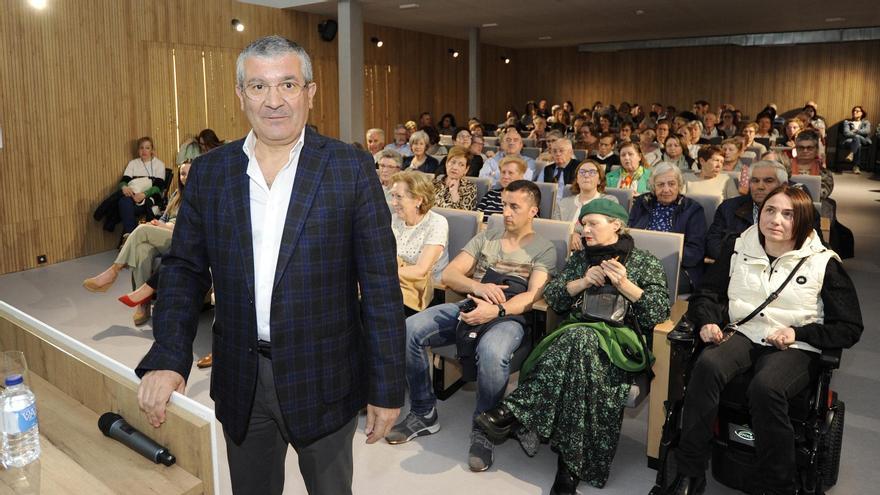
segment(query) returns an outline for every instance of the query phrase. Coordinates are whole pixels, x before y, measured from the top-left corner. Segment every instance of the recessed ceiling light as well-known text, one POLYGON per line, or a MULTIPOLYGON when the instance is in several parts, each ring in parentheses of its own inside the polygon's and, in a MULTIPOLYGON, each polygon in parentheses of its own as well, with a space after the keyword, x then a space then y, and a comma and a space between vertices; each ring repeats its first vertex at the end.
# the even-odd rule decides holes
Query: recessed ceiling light
POLYGON ((635 15, 639 15, 638 16, 646 14, 645 13, 645 11, 641 9, 639 9, 635 11, 635 15))
POLYGON ((843 17, 827 17, 829 18, 825 18, 825 22, 830 22, 828 23, 835 22, 841 22, 847 20, 843 17))
POLYGON ((538 40, 550 40, 553 38, 550 36, 542 36, 538 37, 538 40))
POLYGON ((484 28, 492 27, 496 27, 499 25, 496 23, 485 23, 480 26, 484 28))
POLYGON ((44 9, 47 5, 47 0, 29 0, 28 2, 31 6, 32 7, 38 10, 40 10, 44 9))
POLYGON ((418 8, 421 6, 417 3, 406 3, 408 4, 403 4, 399 5, 400 10, 401 9, 413 9, 418 8))

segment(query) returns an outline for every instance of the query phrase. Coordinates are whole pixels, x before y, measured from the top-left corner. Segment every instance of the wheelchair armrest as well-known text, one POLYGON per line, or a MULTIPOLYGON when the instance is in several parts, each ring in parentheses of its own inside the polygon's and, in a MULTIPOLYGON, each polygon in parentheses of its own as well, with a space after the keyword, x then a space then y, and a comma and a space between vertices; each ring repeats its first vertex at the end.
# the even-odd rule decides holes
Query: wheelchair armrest
POLYGON ((840 361, 842 353, 842 349, 826 349, 821 352, 819 363, 822 368, 831 369, 838 369, 840 365, 840 361))

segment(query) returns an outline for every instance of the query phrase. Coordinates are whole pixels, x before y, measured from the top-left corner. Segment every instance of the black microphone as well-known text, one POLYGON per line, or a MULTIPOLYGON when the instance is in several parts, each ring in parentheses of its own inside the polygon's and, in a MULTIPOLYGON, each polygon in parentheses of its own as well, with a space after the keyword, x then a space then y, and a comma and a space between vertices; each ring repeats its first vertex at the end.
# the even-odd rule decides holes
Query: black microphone
POLYGON ((103 434, 118 441, 147 458, 155 463, 161 463, 167 466, 170 466, 175 463, 176 459, 168 450, 134 428, 124 420, 124 418, 115 413, 107 412, 100 417, 98 423, 99 428, 103 434))

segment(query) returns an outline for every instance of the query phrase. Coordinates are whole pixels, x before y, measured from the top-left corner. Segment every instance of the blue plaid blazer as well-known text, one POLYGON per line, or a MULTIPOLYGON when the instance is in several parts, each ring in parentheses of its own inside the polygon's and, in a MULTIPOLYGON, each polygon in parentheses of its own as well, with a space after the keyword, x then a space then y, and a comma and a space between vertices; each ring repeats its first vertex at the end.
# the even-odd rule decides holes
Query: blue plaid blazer
MULTIPOLYGON (((395 240, 390 225, 390 214, 370 155, 307 129, 298 165, 278 257, 271 306, 271 342, 275 385, 291 441, 306 443, 334 431, 348 422, 367 403, 383 407, 402 407, 404 400, 404 361, 405 331, 402 298, 397 275, 395 240)), ((211 387, 217 417, 236 444, 244 440, 255 392, 258 364, 256 315, 254 301, 254 270, 247 163, 242 140, 224 145, 194 160, 168 256, 164 256, 160 276, 160 295, 153 317, 155 342, 135 371, 140 376, 152 369, 175 370, 187 379, 193 362, 192 344, 205 294, 213 281, 216 299, 211 387)))

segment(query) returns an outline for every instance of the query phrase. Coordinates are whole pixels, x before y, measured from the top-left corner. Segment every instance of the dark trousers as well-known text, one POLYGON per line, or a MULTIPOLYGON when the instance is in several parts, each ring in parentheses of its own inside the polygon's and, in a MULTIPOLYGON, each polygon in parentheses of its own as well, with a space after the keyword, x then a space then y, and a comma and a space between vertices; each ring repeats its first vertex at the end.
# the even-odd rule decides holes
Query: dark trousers
MULTIPOLYGON (((285 476, 284 469, 289 440, 274 384, 272 360, 260 355, 257 387, 247 435, 241 444, 237 445, 225 434, 232 487, 235 495, 257 495, 282 494, 285 476)), ((298 455, 300 471, 310 495, 350 495, 353 472, 352 442, 357 423, 356 416, 351 421, 338 430, 307 445, 292 444, 298 455)))
POLYGON ((681 440, 676 455, 679 473, 690 476, 701 476, 705 473, 711 453, 712 430, 722 390, 736 376, 754 367, 754 375, 747 390, 752 426, 755 436, 759 482, 762 488, 773 493, 792 493, 796 487, 795 443, 793 430, 788 415, 788 400, 806 387, 817 374, 818 354, 795 349, 779 350, 773 347, 754 344, 744 335, 737 333, 720 345, 712 345, 703 350, 691 375, 684 403, 681 440))
POLYGON ((137 217, 146 214, 151 211, 150 201, 145 201, 144 205, 137 205, 131 197, 122 196, 118 202, 118 212, 123 225, 123 234, 132 232, 138 225, 137 217))

